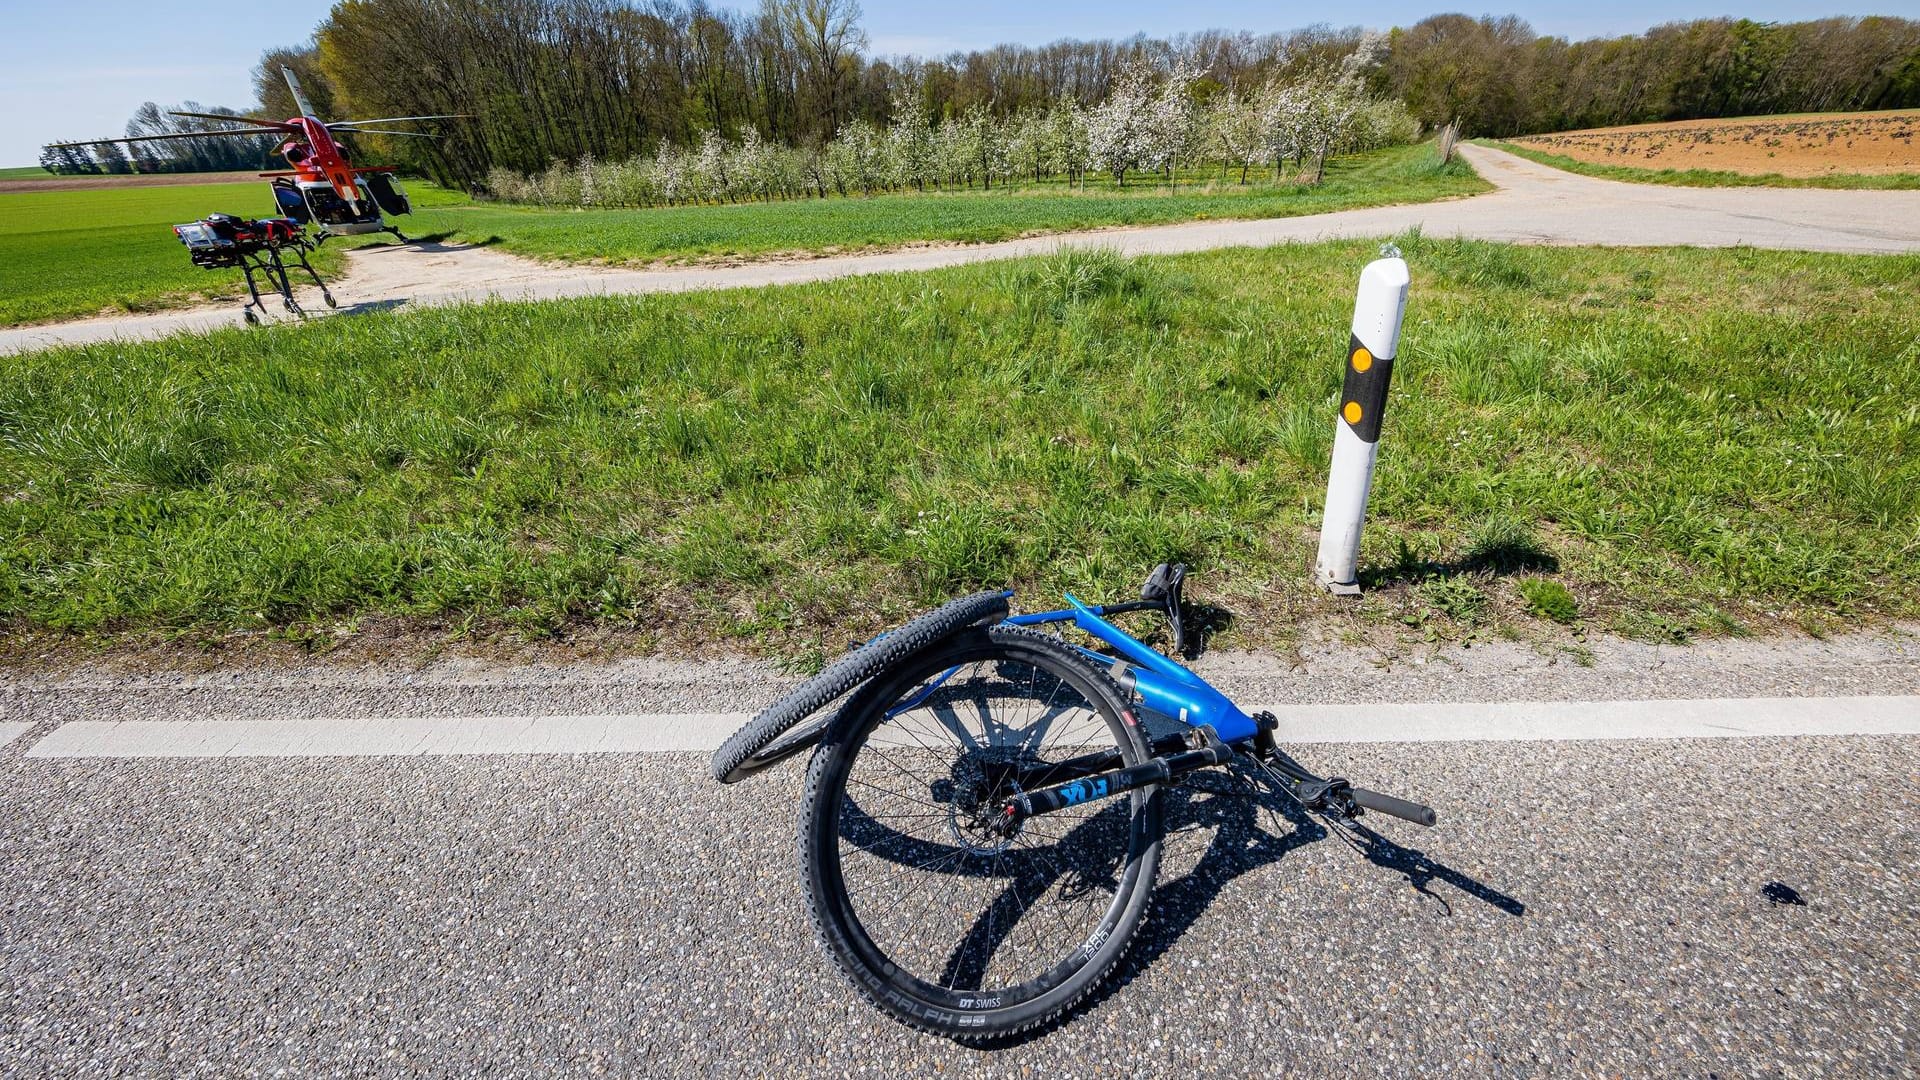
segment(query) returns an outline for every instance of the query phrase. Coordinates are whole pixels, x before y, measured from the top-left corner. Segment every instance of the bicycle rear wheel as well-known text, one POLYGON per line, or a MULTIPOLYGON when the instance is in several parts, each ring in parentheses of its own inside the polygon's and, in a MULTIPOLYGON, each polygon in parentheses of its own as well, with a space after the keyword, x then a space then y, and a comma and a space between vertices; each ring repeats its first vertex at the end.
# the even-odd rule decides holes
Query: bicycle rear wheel
POLYGON ((1043 1026, 1086 996, 1121 958, 1148 907, 1160 854, 1162 826, 1158 788, 1146 788, 1028 819, 1010 836, 996 834, 987 824, 1026 781, 1044 787, 1044 768, 1071 759, 1105 758, 1109 767, 1138 764, 1151 754, 1124 695, 1106 674, 1056 639, 1013 627, 969 630, 880 675, 843 706, 809 766, 801 840, 807 900, 823 947, 866 997, 884 1010, 923 1030, 974 1041, 1043 1026))

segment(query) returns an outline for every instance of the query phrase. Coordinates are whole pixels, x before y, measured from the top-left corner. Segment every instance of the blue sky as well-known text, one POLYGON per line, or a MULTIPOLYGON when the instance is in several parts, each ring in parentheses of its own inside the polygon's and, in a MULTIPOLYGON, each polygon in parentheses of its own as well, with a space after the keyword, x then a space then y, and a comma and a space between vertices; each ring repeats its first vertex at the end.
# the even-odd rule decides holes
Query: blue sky
MULTIPOLYGON (((303 42, 332 5, 326 0, 207 0, 190 4, 118 0, 0 0, 0 165, 32 164, 45 141, 118 135, 131 112, 146 100, 244 107, 252 101, 251 71, 263 47, 303 42)), ((866 27, 876 53, 939 53, 1009 41, 1036 44, 1064 37, 1122 37, 1141 31, 1156 36, 1208 28, 1283 30, 1319 22, 1383 27, 1410 23, 1438 11, 1518 13, 1540 32, 1575 38, 1635 32, 1662 21, 1729 14, 1784 21, 1844 13, 1872 13, 1920 17, 1920 0, 1879 0, 1870 8, 1838 8, 1826 0, 1616 0, 1610 3, 1512 3, 1489 6, 1391 0, 1351 7, 1262 3, 1245 0, 1191 0, 1176 4, 1135 0, 981 0, 936 5, 898 0, 863 0, 866 27)))

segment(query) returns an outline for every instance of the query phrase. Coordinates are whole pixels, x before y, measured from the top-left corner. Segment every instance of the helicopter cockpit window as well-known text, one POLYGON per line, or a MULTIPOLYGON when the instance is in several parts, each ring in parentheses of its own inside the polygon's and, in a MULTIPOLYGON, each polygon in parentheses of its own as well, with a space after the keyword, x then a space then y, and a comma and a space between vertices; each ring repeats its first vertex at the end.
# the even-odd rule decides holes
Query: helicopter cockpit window
POLYGON ((325 225, 341 225, 360 224, 377 220, 379 212, 373 205, 367 205, 365 210, 357 213, 329 187, 323 184, 315 184, 302 189, 313 220, 325 225))

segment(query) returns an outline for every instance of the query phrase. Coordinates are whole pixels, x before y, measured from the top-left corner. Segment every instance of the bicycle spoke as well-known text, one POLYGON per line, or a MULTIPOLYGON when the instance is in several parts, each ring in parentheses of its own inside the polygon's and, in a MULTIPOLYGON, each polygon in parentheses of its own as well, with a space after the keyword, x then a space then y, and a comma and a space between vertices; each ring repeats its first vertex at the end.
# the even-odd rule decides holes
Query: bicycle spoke
POLYGON ((1125 859, 1129 833, 1108 816, 1127 813, 1128 798, 1026 820, 1015 837, 995 837, 985 825, 1016 789, 1001 787, 1016 775, 1115 745, 1110 722, 1062 677, 1036 666, 998 658, 945 670, 943 683, 929 693, 922 684, 898 695, 899 713, 879 705, 884 720, 873 725, 849 770, 840 813, 841 863, 851 904, 867 935, 896 965, 946 992, 990 991, 1039 977, 1094 937, 1117 894, 1113 868, 1125 859))

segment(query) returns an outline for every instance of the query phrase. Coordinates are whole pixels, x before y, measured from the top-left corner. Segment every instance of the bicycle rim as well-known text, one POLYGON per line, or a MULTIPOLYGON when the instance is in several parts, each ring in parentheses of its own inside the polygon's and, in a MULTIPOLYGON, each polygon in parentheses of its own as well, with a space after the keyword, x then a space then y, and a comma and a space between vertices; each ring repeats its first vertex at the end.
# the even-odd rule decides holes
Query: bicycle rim
POLYGON ((949 1033, 1002 1031, 1032 1024, 1071 1005, 1117 960, 1145 908, 1158 858, 1158 801, 1149 789, 1030 819, 1012 836, 996 836, 986 824, 1034 768, 1098 752, 1112 752, 1125 765, 1145 759, 1144 743, 1112 683, 1057 642, 1027 632, 998 630, 969 636, 876 683, 849 703, 811 776, 808 849, 810 895, 828 948, 869 995, 894 1014, 949 1033))

